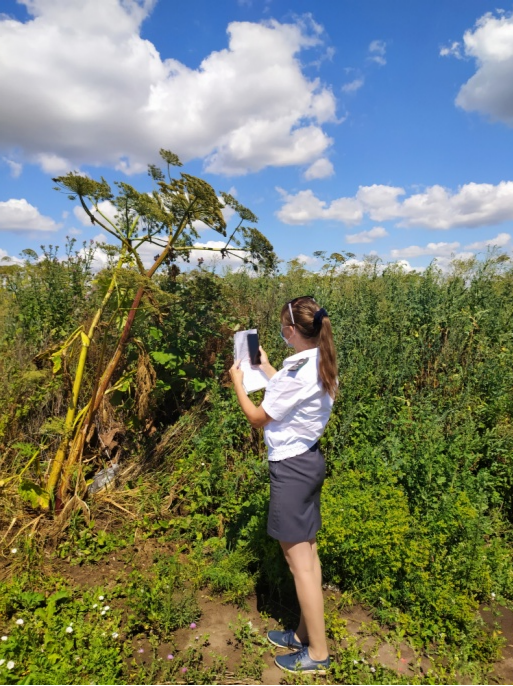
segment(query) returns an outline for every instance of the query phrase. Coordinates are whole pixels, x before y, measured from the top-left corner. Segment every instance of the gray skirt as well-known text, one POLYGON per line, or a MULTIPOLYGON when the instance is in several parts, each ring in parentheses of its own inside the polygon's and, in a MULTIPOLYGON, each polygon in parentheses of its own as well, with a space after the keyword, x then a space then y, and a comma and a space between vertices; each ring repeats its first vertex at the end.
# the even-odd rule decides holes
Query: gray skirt
POLYGON ((317 442, 313 447, 299 455, 277 461, 269 461, 270 483, 270 499, 267 531, 270 536, 280 541, 291 543, 305 542, 315 538, 317 531, 321 528, 320 497, 322 487, 325 477, 325 464, 324 457, 317 442))

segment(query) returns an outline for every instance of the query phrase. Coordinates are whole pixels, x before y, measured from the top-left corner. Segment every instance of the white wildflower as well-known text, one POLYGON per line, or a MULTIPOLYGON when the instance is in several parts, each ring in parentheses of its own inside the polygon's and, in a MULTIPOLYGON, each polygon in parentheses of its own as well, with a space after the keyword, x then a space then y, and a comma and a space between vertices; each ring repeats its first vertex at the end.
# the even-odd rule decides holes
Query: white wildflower
POLYGON ((17 548, 12 548, 11 551, 12 554, 16 554, 17 552, 17 548))
POLYGON ((7 669, 11 670, 12 669, 14 668, 15 664, 15 662, 11 660, 12 661, 7 662, 7 669))
POLYGON ((72 626, 68 626, 65 631, 69 634, 73 632, 73 630, 72 626))
POLYGON ((100 601, 103 601, 104 600, 104 596, 102 595, 100 595, 99 598, 100 601))
POLYGON ((493 591, 491 594, 491 598, 494 599, 495 599, 496 595, 493 591))
POLYGON ((24 624, 24 620, 21 618, 20 618, 16 620, 16 624, 21 626, 22 625, 24 624))
POLYGON ((106 605, 103 608, 103 610, 107 611, 110 610, 110 606, 106 605))
POLYGON ((106 613, 105 610, 102 610, 100 614, 103 615, 107 614, 106 613))
POLYGON ((6 641, 8 640, 8 636, 4 635, 1 638, 2 641, 6 641))
POLYGON ((370 667, 370 671, 373 673, 377 670, 373 667, 370 667))
POLYGON ((113 638, 116 639, 118 638, 119 634, 117 632, 113 632, 112 635, 113 638))
POLYGON ((95 604, 93 604, 92 608, 95 609, 99 606, 98 605, 96 602, 95 604))
POLYGON ((0 659, 0 666, 1 666, 5 663, 5 659, 0 659))
POLYGON ((353 664, 356 665, 358 664, 358 660, 353 660, 353 664))

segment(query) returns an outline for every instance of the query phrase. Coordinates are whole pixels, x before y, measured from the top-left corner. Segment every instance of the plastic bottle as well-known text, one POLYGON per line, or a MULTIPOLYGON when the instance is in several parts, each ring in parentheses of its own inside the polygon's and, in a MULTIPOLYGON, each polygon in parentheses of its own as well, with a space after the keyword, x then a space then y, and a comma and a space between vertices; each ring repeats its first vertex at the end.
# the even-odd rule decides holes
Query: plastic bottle
POLYGON ((102 470, 96 474, 92 482, 89 486, 88 490, 89 494, 93 494, 105 488, 109 485, 114 482, 117 474, 120 468, 118 464, 112 464, 111 466, 102 470))

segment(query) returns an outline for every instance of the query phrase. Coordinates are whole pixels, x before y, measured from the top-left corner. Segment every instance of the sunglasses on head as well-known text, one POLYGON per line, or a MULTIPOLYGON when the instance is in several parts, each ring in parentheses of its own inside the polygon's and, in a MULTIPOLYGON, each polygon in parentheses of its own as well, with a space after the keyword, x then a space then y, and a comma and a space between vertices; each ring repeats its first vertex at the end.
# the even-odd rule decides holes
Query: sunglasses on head
POLYGON ((286 303, 288 306, 291 319, 292 323, 292 325, 295 325, 295 323, 292 310, 292 305, 297 302, 297 301, 305 298, 307 299, 311 299, 315 301, 315 299, 313 295, 305 295, 303 296, 299 296, 295 298, 294 298, 286 303))

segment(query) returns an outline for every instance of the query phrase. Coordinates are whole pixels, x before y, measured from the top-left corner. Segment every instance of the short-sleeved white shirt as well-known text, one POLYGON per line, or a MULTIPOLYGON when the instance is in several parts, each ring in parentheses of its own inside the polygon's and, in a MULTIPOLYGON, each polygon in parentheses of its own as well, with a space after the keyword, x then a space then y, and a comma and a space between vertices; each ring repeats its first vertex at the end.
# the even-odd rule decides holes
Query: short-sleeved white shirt
POLYGON ((277 461, 303 453, 315 444, 322 434, 330 416, 334 399, 323 389, 319 374, 319 348, 315 347, 295 354, 285 359, 282 368, 270 379, 266 389, 262 407, 273 420, 264 426, 264 439, 268 449, 268 460, 277 461), (303 360, 307 361, 295 371, 290 369, 303 360))

